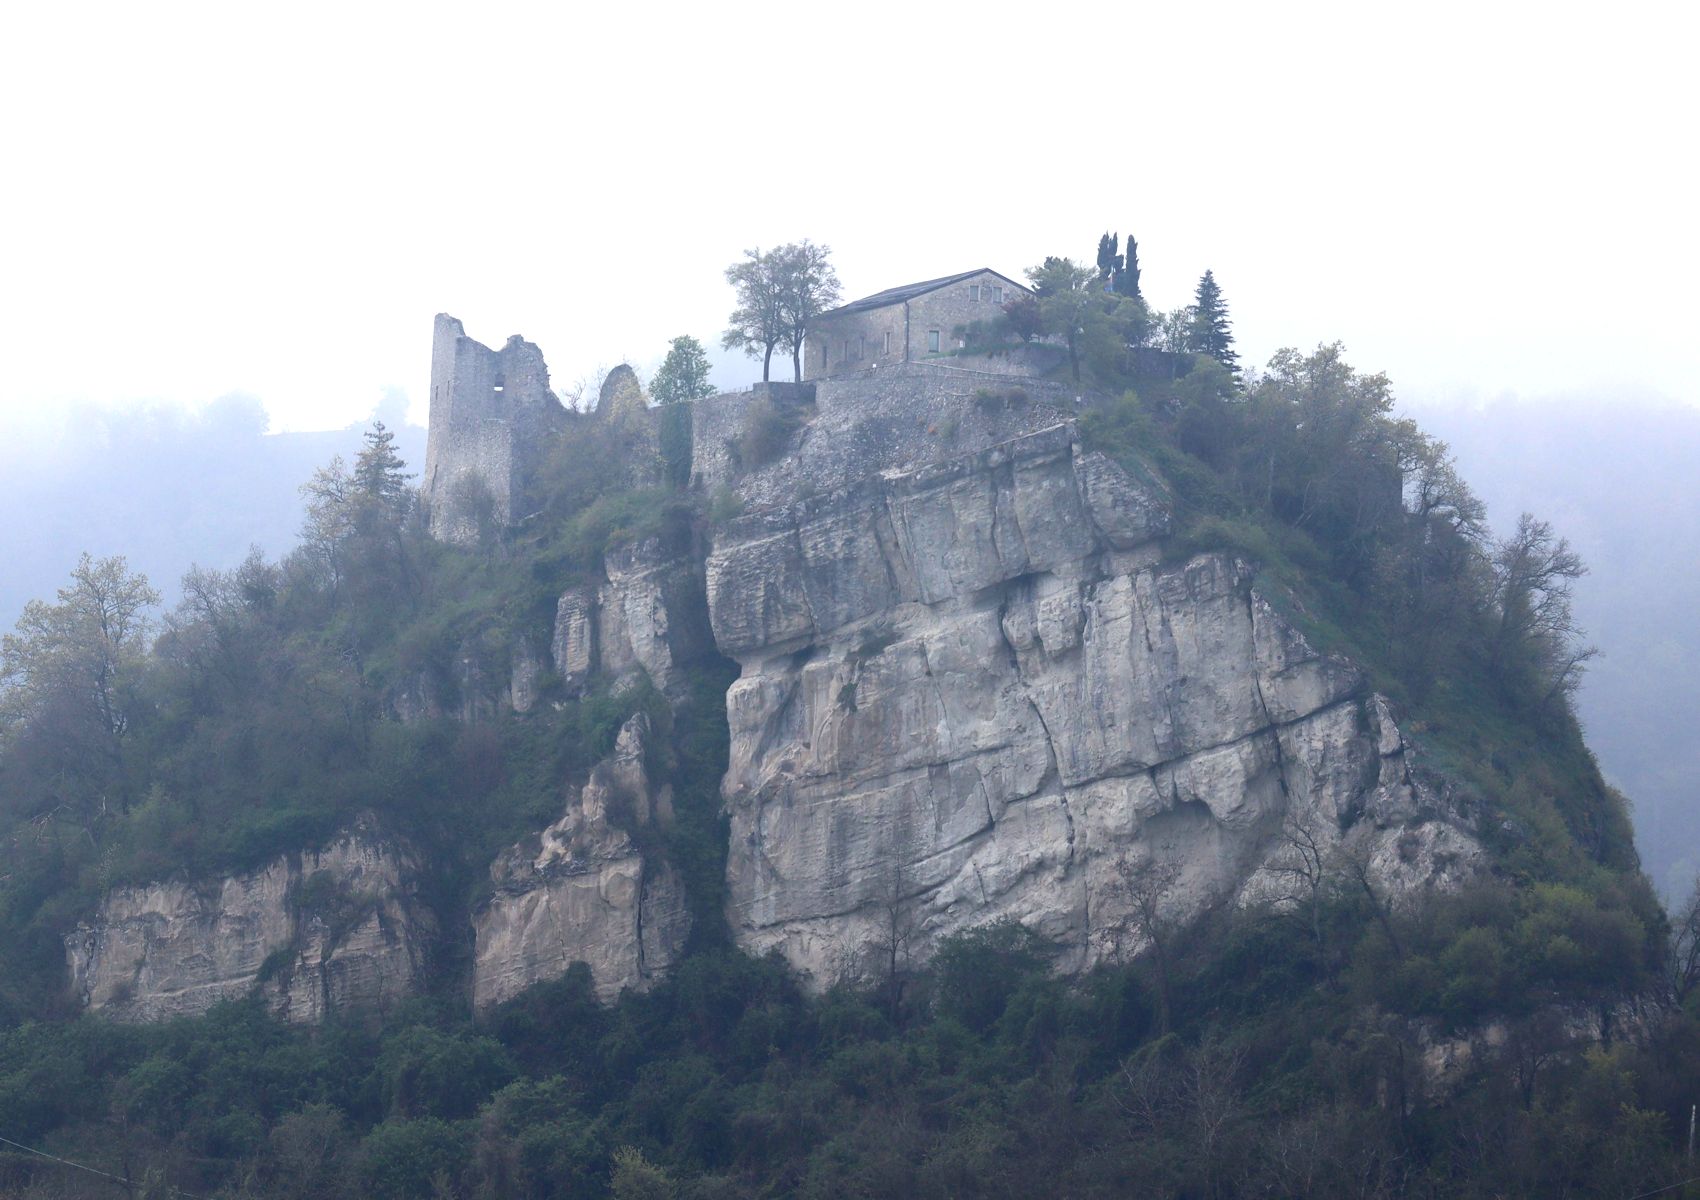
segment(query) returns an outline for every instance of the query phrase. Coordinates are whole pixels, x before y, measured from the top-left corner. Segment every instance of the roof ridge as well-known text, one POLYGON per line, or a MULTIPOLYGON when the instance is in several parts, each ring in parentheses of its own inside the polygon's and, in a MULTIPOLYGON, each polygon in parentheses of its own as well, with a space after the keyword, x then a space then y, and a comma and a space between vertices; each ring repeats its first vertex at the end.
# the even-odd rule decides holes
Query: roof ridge
POLYGON ((945 276, 892 287, 852 301, 822 315, 829 316, 888 306, 904 301, 981 273, 988 273, 1025 290, 1026 286, 989 267, 979 267, 945 276))

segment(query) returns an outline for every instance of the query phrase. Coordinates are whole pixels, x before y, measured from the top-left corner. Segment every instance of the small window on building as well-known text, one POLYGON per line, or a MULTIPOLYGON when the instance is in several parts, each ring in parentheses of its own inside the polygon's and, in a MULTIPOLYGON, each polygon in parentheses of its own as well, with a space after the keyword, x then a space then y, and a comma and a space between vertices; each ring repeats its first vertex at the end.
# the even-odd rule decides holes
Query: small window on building
POLYGON ((849 353, 850 345, 847 339, 843 343, 841 349, 841 363, 848 363, 850 360, 850 355, 849 353))
POLYGON ((981 285, 970 285, 969 290, 969 297, 972 302, 979 302, 981 299, 981 285))
POLYGON ((929 330, 927 335, 928 341, 928 351, 931 353, 939 353, 941 346, 941 330, 929 330))
POLYGON ((493 391, 497 393, 504 393, 504 377, 501 375, 497 375, 494 380, 493 385, 493 391))
POLYGON ((866 337, 864 335, 859 337, 858 344, 858 360, 866 359, 866 337))
POLYGON ((1000 285, 994 285, 989 288, 992 302, 1000 304, 1004 301, 1004 288, 1000 285))
POLYGON ((829 344, 822 338, 821 345, 822 352, 821 359, 821 367, 824 369, 828 366, 829 344))
POLYGON ((891 352, 891 338, 892 336, 890 331, 884 332, 883 347, 883 354, 888 357, 891 352))

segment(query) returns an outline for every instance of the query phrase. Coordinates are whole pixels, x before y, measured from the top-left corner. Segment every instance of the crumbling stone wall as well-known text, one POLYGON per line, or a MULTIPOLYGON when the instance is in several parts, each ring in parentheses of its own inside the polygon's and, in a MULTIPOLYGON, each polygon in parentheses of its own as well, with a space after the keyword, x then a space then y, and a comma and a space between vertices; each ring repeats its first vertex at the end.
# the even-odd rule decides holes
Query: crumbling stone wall
POLYGON ((711 494, 732 484, 742 471, 738 447, 752 408, 765 402, 778 407, 803 407, 815 403, 816 391, 814 384, 779 383, 756 383, 748 391, 722 394, 692 402, 692 488, 711 494))
POLYGON ((547 368, 540 348, 516 335, 496 351, 466 336, 461 322, 448 314, 437 314, 434 328, 428 444, 424 482, 433 535, 448 541, 474 541, 483 524, 504 528, 525 515, 528 495, 551 436, 563 426, 567 415, 550 388, 547 368))

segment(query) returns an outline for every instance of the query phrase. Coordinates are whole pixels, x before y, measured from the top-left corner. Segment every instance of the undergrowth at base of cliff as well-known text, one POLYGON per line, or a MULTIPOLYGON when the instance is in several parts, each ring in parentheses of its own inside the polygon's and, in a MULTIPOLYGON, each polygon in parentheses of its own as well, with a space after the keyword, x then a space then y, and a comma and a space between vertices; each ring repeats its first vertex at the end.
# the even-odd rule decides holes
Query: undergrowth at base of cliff
MULTIPOLYGON (((1097 1197, 1630 1195, 1680 1179, 1686 1103, 1700 1085, 1700 1020, 1691 1014, 1586 1048, 1574 1024, 1614 1009, 1623 963, 1580 986, 1553 936, 1586 936, 1596 908, 1584 898, 1487 889, 1381 927, 1349 892, 1332 896, 1311 921, 1266 911, 1223 918, 1193 932, 1161 979, 1144 963, 1065 982, 1048 973, 1048 948, 1018 926, 1000 925, 955 938, 905 986, 806 998, 781 963, 699 949, 655 992, 599 1006, 582 966, 471 1023, 445 1002, 411 1001, 375 1020, 306 1030, 277 1024, 252 1002, 154 1028, 115 1026, 91 1019, 22 1025, 0 1035, 0 1129, 7 1138, 90 1166, 206 1197, 446 1197, 1097 1197), (1474 1036, 1478 1059, 1437 1081, 1434 1049, 1474 1036), (1173 1027, 1160 1027, 1158 990, 1167 989, 1173 1027), (1473 953, 1456 958, 1457 930, 1471 931, 1473 953), (1483 1052, 1491 1013, 1495 1051, 1483 1052)), ((37 1196, 124 1194, 40 1157, 0 1152, 0 1187, 37 1196)))

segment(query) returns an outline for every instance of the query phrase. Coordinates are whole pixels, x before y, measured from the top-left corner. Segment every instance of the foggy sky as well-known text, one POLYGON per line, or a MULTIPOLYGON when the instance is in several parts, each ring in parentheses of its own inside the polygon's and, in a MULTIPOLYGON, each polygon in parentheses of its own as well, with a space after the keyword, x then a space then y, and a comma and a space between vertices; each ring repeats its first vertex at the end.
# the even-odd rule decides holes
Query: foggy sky
MULTIPOLYGON (((295 486, 330 454, 358 447, 357 425, 398 392, 423 423, 432 314, 447 310, 487 344, 518 332, 543 346, 559 390, 622 360, 648 371, 680 332, 714 345, 733 301, 721 273, 745 249, 807 237, 831 245, 847 297, 983 265, 1014 275, 1051 253, 1091 258, 1100 231, 1138 235, 1146 296, 1158 308, 1182 306, 1207 267, 1223 286, 1245 363, 1339 339, 1357 369, 1388 372, 1397 394, 1461 445, 1460 462, 1503 526, 1528 502, 1604 567, 1578 587, 1578 608, 1607 652, 1581 702, 1608 772, 1635 792, 1659 872, 1687 873, 1700 829, 1689 784, 1700 760, 1667 750, 1668 713, 1692 710, 1699 650, 1687 615, 1647 605, 1694 595, 1696 511, 1691 456, 1654 473, 1609 458, 1632 444, 1671 449, 1662 424, 1612 443, 1616 402, 1700 404, 1691 358, 1700 255, 1692 161, 1694 10, 1647 2, 1593 7, 1507 4, 1159 6, 859 5, 855 16, 776 3, 689 7, 296 3, 269 7, 164 3, 12 6, 0 42, 0 155, 8 182, 0 203, 0 504, 0 600, 7 628, 25 597, 50 594, 81 550, 128 553, 166 587, 190 561, 228 567, 255 540, 273 555, 287 548, 300 511, 295 486), (1529 397, 1514 418, 1457 419, 1461 402, 1529 397), (322 440, 260 438, 271 430, 339 430, 322 440), (1534 455, 1542 427, 1571 440, 1534 455)), ((756 378, 758 365, 716 352, 716 382, 730 388, 756 378)))
MULTIPOLYGON (((0 55, 7 216, 0 218, 0 322, 8 351, 0 383, 0 433, 13 435, 26 414, 72 401, 204 403, 234 391, 259 398, 277 429, 339 428, 363 416, 390 387, 405 389, 422 421, 431 315, 448 310, 486 343, 520 332, 543 346, 559 387, 623 359, 651 366, 679 332, 713 343, 731 305, 721 271, 747 247, 807 237, 831 245, 848 296, 984 264, 1013 275, 1050 253, 1090 257, 1101 230, 1138 234, 1147 296, 1161 308, 1181 305, 1206 267, 1222 283, 1248 363, 1282 346, 1344 340, 1354 366, 1388 372, 1403 395, 1526 393, 1631 385, 1699 403, 1686 352, 1698 253, 1686 126, 1695 108, 1686 55, 1696 18, 1677 6, 1424 5, 1374 11, 1358 5, 1104 7, 874 4, 851 19, 801 16, 794 5, 660 7, 388 4, 249 6, 169 4, 22 7, 9 15, 0 55)), ((755 377, 748 360, 723 358, 716 379, 727 386, 755 377)))

